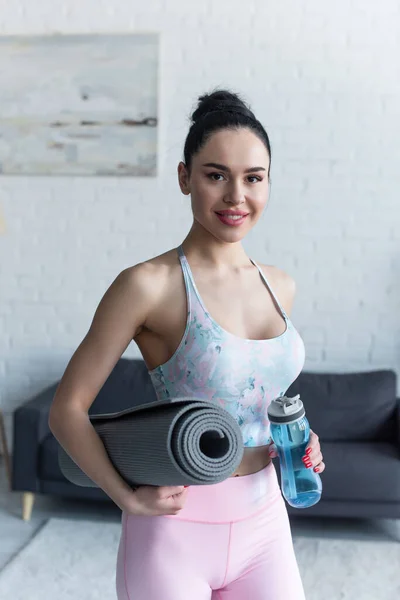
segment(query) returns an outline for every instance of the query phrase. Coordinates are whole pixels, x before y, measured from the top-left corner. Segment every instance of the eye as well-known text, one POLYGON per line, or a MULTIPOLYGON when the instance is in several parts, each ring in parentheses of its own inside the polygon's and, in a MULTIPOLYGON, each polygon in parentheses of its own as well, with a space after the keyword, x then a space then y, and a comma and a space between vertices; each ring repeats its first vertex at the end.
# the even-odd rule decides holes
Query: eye
POLYGON ((249 175, 248 180, 256 180, 254 181, 250 181, 250 183, 254 183, 262 181, 262 178, 258 176, 250 176, 249 175))
POLYGON ((215 172, 208 174, 207 177, 214 181, 221 181, 223 180, 223 175, 220 173, 215 172), (218 179, 218 177, 221 177, 222 179, 218 179))

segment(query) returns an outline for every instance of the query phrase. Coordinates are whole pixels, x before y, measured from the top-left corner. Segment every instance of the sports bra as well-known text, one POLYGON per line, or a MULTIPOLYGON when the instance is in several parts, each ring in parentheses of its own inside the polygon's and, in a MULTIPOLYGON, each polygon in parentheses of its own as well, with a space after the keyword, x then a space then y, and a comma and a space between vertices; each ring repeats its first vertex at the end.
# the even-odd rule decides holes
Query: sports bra
POLYGON ((268 406, 273 399, 282 396, 299 375, 304 365, 305 350, 303 341, 277 299, 260 267, 252 261, 285 320, 286 330, 279 336, 266 340, 246 339, 234 335, 223 329, 210 315, 198 291, 188 262, 180 245, 178 253, 184 278, 187 298, 187 320, 182 340, 171 358, 163 364, 148 371, 158 400, 185 397, 214 402, 228 411, 236 420, 240 427, 245 447, 254 447, 268 444, 270 440, 270 429, 267 411, 268 406))

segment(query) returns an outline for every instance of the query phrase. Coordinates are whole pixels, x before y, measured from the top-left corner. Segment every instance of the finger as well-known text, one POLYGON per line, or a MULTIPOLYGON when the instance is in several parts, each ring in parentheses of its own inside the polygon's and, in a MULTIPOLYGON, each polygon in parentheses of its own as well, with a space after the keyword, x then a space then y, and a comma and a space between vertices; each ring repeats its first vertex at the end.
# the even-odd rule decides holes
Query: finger
POLYGON ((163 486, 159 488, 160 499, 161 498, 167 498, 175 495, 180 494, 185 490, 185 486, 163 486))
POLYGON ((304 454, 302 457, 303 461, 308 461, 312 460, 313 455, 315 457, 316 455, 320 450, 319 446, 313 446, 309 445, 305 450, 304 454))
POLYGON ((311 443, 306 447, 303 458, 308 457, 317 450, 319 450, 319 446, 320 445, 311 443))
POLYGON ((316 448, 318 449, 313 450, 310 454, 306 456, 304 462, 311 462, 314 467, 319 461, 320 463, 323 458, 320 448, 316 448))
POLYGON ((179 495, 175 495, 170 497, 166 499, 164 499, 164 505, 167 505, 169 509, 180 510, 182 509, 186 502, 186 490, 179 495))
POLYGON ((318 473, 322 473, 325 469, 325 464, 322 460, 320 463, 313 468, 314 472, 318 473))
POLYGON ((316 432, 310 431, 309 442, 306 448, 306 451, 310 449, 311 448, 312 449, 320 446, 319 438, 317 434, 314 433, 316 432))
POLYGON ((269 446, 268 452, 269 450, 269 456, 272 458, 274 458, 278 456, 277 448, 275 444, 272 442, 269 446))
POLYGON ((317 456, 312 460, 312 463, 314 467, 319 465, 323 460, 323 456, 321 452, 319 452, 317 456))
POLYGON ((184 502, 183 502, 181 497, 175 496, 174 497, 170 497, 164 500, 160 505, 169 510, 170 509, 181 509, 183 506, 184 502))
POLYGON ((313 457, 321 451, 321 447, 319 442, 319 438, 314 434, 315 437, 311 440, 307 447, 306 446, 304 457, 313 457))
POLYGON ((318 465, 323 459, 323 457, 320 451, 319 452, 313 455, 312 454, 307 457, 303 460, 303 462, 307 468, 314 467, 318 465))

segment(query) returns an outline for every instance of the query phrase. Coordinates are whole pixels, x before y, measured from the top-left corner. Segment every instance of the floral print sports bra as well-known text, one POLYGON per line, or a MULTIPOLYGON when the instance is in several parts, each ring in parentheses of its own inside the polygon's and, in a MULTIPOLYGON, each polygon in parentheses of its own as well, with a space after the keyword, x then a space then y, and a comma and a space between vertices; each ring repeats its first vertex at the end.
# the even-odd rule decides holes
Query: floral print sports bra
POLYGON ((214 402, 228 411, 237 421, 241 429, 245 448, 269 444, 270 432, 267 407, 272 400, 284 394, 300 373, 304 365, 305 351, 303 341, 277 299, 260 267, 252 260, 286 322, 286 331, 278 337, 262 340, 244 339, 227 332, 213 320, 203 303, 198 291, 188 262, 180 245, 178 251, 186 288, 188 312, 184 335, 176 351, 168 361, 149 372, 158 399, 163 400, 171 398, 188 397, 214 402))

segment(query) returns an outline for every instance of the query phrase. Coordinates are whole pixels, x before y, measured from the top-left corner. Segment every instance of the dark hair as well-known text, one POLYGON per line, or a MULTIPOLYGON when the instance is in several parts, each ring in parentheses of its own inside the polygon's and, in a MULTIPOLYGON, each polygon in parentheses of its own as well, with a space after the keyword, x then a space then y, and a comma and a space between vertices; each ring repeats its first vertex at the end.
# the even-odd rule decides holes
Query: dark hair
MULTIPOLYGON (((196 154, 207 141, 212 133, 224 129, 232 129, 247 128, 254 132, 265 145, 271 160, 271 148, 269 138, 263 126, 256 118, 254 114, 238 95, 226 90, 216 90, 213 92, 199 97, 197 109, 193 113, 191 118, 192 123, 185 142, 184 149, 184 159, 186 167, 190 171, 193 155, 196 154)), ((267 174, 269 178, 270 167, 267 174)))

